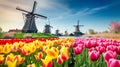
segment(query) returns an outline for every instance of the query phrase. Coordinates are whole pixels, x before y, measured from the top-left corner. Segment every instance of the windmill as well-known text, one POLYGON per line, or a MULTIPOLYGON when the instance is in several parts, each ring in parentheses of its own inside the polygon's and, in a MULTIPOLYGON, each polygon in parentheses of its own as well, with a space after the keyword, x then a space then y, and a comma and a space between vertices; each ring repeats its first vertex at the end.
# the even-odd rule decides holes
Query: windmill
POLYGON ((84 34, 81 32, 80 31, 79 27, 85 26, 83 25, 79 25, 79 19, 77 25, 74 25, 75 29, 74 35, 77 36, 84 34))
POLYGON ((27 33, 37 33, 38 30, 37 29, 35 22, 35 17, 40 17, 46 19, 47 19, 47 17, 39 14, 36 14, 35 11, 36 6, 37 2, 35 1, 34 0, 33 8, 31 12, 21 9, 17 7, 16 9, 24 12, 28 14, 25 14, 26 20, 25 18, 25 23, 22 29, 22 32, 27 33))
POLYGON ((46 24, 44 29, 43 32, 46 33, 51 33, 51 28, 53 28, 50 24, 49 18, 48 21, 49 24, 46 24))

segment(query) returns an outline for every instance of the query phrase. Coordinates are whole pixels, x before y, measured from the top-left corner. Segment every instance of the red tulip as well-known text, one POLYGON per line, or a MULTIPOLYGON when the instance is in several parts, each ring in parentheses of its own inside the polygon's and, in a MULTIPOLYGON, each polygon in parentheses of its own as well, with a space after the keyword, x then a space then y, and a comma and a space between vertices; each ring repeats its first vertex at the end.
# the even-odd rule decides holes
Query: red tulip
POLYGON ((89 51, 89 56, 92 61, 97 61, 100 55, 100 53, 94 50, 93 51, 89 51))

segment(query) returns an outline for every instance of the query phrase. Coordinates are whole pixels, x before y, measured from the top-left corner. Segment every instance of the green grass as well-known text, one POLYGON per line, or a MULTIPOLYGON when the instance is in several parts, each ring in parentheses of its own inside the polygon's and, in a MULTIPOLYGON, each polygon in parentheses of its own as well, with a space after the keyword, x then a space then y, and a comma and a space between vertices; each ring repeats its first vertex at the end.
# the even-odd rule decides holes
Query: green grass
POLYGON ((4 34, 5 33, 0 33, 0 38, 2 38, 4 34))
POLYGON ((53 38, 57 36, 51 35, 53 34, 43 33, 33 33, 32 37, 35 38, 53 38))
POLYGON ((15 38, 23 38, 27 36, 29 36, 33 38, 53 38, 57 37, 51 34, 45 33, 16 33, 14 37, 15 38))
POLYGON ((23 38, 24 34, 25 33, 16 33, 14 36, 14 38, 23 38))

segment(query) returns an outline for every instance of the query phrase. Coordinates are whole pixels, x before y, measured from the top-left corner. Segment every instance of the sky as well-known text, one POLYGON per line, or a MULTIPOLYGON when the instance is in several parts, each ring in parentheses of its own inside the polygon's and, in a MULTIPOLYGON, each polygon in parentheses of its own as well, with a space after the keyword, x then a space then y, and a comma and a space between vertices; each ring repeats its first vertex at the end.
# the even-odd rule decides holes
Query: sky
POLYGON ((38 31, 39 32, 43 32, 44 26, 50 22, 51 26, 53 26, 53 28, 51 28, 51 32, 54 33, 55 33, 55 30, 58 29, 60 30, 60 33, 64 33, 67 29, 68 33, 72 33, 76 30, 75 29, 74 25, 76 25, 78 20, 80 25, 85 25, 82 27, 80 27, 80 31, 84 33, 88 33, 89 28, 90 29, 94 29, 94 31, 99 32, 106 31, 104 30, 109 30, 109 26, 111 22, 120 22, 120 0, 0 0, 0 27, 6 32, 10 30, 8 29, 22 29, 24 25, 25 21, 24 22, 25 16, 21 13, 25 13, 24 12, 17 10, 16 11, 16 7, 18 7, 27 11, 31 11, 32 10, 33 2, 36 1, 37 1, 37 5, 36 8, 35 13, 49 17, 47 18, 49 19, 36 18, 36 24, 38 31))

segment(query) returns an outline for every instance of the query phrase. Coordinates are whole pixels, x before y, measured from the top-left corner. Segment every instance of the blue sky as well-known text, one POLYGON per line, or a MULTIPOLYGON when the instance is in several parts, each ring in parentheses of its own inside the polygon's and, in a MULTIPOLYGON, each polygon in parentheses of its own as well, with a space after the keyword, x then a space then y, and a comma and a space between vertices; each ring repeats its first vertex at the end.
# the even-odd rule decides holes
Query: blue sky
MULTIPOLYGON (((75 29, 73 25, 76 25, 78 20, 79 20, 81 25, 84 25, 84 27, 81 27, 80 30, 85 33, 88 32, 89 29, 93 29, 98 32, 103 32, 101 31, 109 30, 108 28, 110 23, 114 21, 116 21, 120 22, 120 0, 36 0, 38 3, 36 9, 36 13, 47 16, 49 18, 50 22, 53 27, 53 28, 51 29, 53 34, 57 28, 58 29, 60 30, 60 33, 64 33, 65 29, 66 30, 70 33, 74 32, 74 28, 75 29)), ((0 19, 0 27, 2 27, 4 31, 8 31, 10 29, 22 29, 22 28, 24 24, 22 13, 22 12, 15 9, 18 6, 23 9, 30 11, 32 11, 31 10, 33 3, 34 0, 0 0, 0 14, 1 12, 0 19)), ((39 31, 39 32, 43 32, 44 26, 46 24, 48 24, 48 20, 40 19, 42 18, 37 18, 36 20, 36 24, 39 31)))

